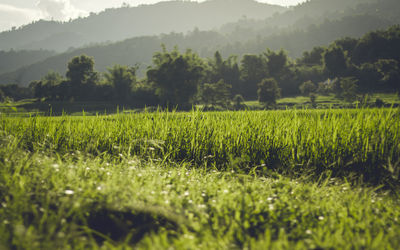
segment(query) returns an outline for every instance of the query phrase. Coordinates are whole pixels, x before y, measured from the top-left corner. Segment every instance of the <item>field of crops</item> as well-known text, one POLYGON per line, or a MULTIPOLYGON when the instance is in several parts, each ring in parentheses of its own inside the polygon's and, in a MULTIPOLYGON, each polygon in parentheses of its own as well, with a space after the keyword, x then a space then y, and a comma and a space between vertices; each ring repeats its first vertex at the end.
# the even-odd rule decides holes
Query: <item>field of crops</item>
POLYGON ((0 248, 91 248, 97 246, 108 248, 138 247, 159 249, 171 247, 179 249, 286 248, 367 248, 376 249, 400 247, 400 215, 398 194, 400 177, 400 110, 394 108, 390 109, 260 111, 224 112, 160 112, 125 115, 40 117, 20 118, 0 116, 0 248))

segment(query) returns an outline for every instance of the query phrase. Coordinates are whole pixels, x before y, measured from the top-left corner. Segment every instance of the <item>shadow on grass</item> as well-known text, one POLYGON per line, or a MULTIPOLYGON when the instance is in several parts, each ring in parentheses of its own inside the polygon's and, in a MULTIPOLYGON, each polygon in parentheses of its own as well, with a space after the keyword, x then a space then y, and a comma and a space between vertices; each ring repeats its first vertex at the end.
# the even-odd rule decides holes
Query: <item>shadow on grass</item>
POLYGON ((92 237, 100 244, 107 240, 111 240, 114 242, 128 242, 131 244, 136 244, 147 235, 151 233, 157 233, 161 230, 166 230, 170 236, 176 235, 181 229, 182 220, 176 215, 166 212, 159 208, 152 207, 144 209, 138 209, 120 210, 104 207, 100 207, 96 208, 93 208, 81 222, 84 229, 85 233, 92 237))
MULTIPOLYGON (((161 233, 167 233, 168 239, 172 239, 182 233, 184 229, 193 230, 184 218, 166 210, 165 208, 153 206, 132 207, 122 209, 112 208, 101 203, 96 202, 81 207, 62 219, 69 225, 67 227, 63 226, 63 222, 59 220, 56 232, 66 234, 72 237, 81 237, 94 240, 100 247, 105 241, 114 245, 122 243, 126 243, 130 245, 134 245, 138 243, 147 235, 161 233)), ((46 226, 39 229, 43 214, 36 211, 31 211, 22 213, 25 228, 38 226, 38 230, 44 230, 42 233, 49 233, 48 228, 46 226)), ((59 209, 54 205, 49 205, 49 211, 58 211, 59 209)), ((10 231, 14 231, 12 225, 10 225, 10 231)), ((8 241, 11 247, 13 245, 12 241, 8 241)))

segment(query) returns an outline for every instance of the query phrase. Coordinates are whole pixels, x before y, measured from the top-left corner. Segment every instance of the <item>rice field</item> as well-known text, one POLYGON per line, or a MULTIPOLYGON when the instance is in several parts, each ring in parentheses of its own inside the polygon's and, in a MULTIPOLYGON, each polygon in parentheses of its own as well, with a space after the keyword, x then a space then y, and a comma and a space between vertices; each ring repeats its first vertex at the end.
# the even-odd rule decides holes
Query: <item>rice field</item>
POLYGON ((100 116, 65 116, 53 117, 33 116, 26 118, 9 117, 3 114, 0 118, 0 249, 29 249, 88 248, 123 249, 130 248, 149 249, 316 249, 396 249, 400 247, 399 179, 400 175, 400 113, 397 108, 385 109, 255 111, 223 112, 149 112, 100 116))

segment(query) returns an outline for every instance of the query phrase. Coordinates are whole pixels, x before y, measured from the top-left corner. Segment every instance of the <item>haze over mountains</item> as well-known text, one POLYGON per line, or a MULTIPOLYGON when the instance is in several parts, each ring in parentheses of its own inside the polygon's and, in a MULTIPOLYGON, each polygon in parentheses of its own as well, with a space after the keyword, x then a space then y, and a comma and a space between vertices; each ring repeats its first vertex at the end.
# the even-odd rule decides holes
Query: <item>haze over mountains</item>
POLYGON ((345 36, 358 37, 369 31, 387 27, 391 25, 400 23, 400 0, 312 0, 292 8, 287 8, 259 3, 252 0, 213 0, 202 3, 190 2, 168 2, 131 8, 127 7, 107 10, 98 14, 64 23, 45 21, 40 21, 13 31, 0 33, 0 50, 41 49, 42 56, 37 56, 29 60, 6 67, 4 61, 13 59, 15 52, 3 52, 0 56, 0 84, 15 83, 26 85, 33 80, 39 79, 50 70, 65 74, 66 64, 72 57, 83 53, 95 57, 96 70, 103 71, 114 64, 133 65, 140 63, 144 69, 150 63, 153 53, 159 50, 162 43, 171 48, 176 45, 182 50, 191 48, 202 56, 211 56, 217 49, 225 56, 232 54, 240 56, 246 53, 260 53, 267 48, 276 49, 285 48, 293 58, 316 46, 326 45, 334 40, 345 36), (57 55, 46 50, 59 51, 57 55), (76 49, 71 47, 82 47, 76 49))
POLYGON ((200 3, 183 1, 162 2, 152 5, 143 5, 136 7, 125 7, 108 9, 98 14, 92 14, 88 17, 78 19, 64 23, 52 21, 39 21, 10 32, 4 32, 0 34, 0 50, 15 49, 47 49, 59 51, 64 51, 71 47, 79 47, 93 43, 98 43, 107 41, 112 42, 119 41, 127 38, 173 32, 185 32, 197 27, 203 30, 218 28, 225 23, 235 21, 244 16, 257 19, 269 17, 273 14, 285 11, 285 7, 261 3, 251 0, 214 0, 200 3))

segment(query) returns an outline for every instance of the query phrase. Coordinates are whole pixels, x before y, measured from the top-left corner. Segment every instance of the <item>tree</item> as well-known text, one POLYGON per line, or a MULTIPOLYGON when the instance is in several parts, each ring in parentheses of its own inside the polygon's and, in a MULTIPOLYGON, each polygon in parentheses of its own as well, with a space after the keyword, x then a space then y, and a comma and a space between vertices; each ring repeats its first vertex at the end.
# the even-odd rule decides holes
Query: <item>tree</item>
POLYGON ((208 108, 208 104, 209 105, 213 106, 215 103, 214 93, 215 89, 214 85, 209 83, 206 83, 202 85, 199 90, 199 96, 200 102, 204 104, 206 109, 208 108))
POLYGON ((258 96, 258 102, 263 103, 268 106, 272 105, 272 106, 276 104, 276 100, 280 97, 280 93, 281 89, 278 86, 278 84, 276 80, 272 78, 266 78, 268 79, 264 79, 258 84, 258 88, 257 92, 258 96))
POLYGON ((233 106, 235 110, 239 110, 245 108, 246 106, 247 105, 243 104, 245 100, 244 99, 240 94, 238 94, 234 96, 233 101, 233 106))
POLYGON ((274 78, 282 89, 282 94, 287 95, 292 95, 298 93, 298 84, 296 80, 296 74, 295 69, 288 56, 287 57, 287 52, 282 49, 278 51, 272 51, 268 49, 267 52, 263 53, 266 59, 266 61, 268 76, 274 78))
POLYGON ((298 59, 298 63, 306 66, 310 66, 321 65, 322 63, 322 56, 326 48, 317 46, 318 47, 314 47, 309 53, 308 51, 304 52, 302 58, 298 59))
POLYGON ((347 69, 347 59, 346 54, 341 47, 335 46, 333 46, 326 50, 324 54, 323 55, 323 62, 325 71, 327 72, 330 77, 339 77, 344 76, 345 73, 347 69))
POLYGON ((131 67, 118 65, 114 65, 112 68, 108 68, 108 72, 105 73, 105 77, 107 82, 113 87, 114 91, 114 99, 118 101, 126 104, 129 100, 132 92, 132 88, 133 88, 136 81, 136 67, 131 67))
POLYGON ((357 97, 357 84, 358 80, 353 77, 344 77, 346 78, 341 78, 340 81, 341 95, 344 100, 348 102, 354 101, 357 97))
POLYGON ((36 98, 40 98, 39 99, 44 97, 43 95, 42 86, 42 82, 37 80, 30 82, 29 87, 33 92, 33 96, 36 98))
POLYGON ((371 63, 383 58, 388 59, 393 59, 400 62, 400 25, 395 25, 384 31, 380 30, 371 32, 362 37, 358 42, 354 50, 353 57, 353 61, 360 64, 368 62, 371 63))
POLYGON ((31 98, 32 98, 32 89, 31 89, 27 87, 22 87, 16 84, 7 84, 5 85, 0 85, 0 89, 3 93, 3 94, 6 98, 6 100, 11 101, 17 101, 22 99, 31 98))
POLYGON ((81 85, 86 84, 90 84, 94 82, 94 80, 97 80, 97 74, 94 70, 94 58, 83 54, 84 55, 74 57, 68 64, 67 72, 66 74, 67 78, 71 81, 72 84, 81 85))
POLYGON ((6 98, 6 97, 3 91, 0 89, 0 102, 5 102, 6 98))
POLYGON ((310 94, 315 92, 317 88, 313 82, 311 81, 307 81, 303 83, 302 83, 299 88, 301 93, 304 95, 309 96, 310 94))
POLYGON ((357 68, 357 72, 354 75, 359 79, 360 85, 359 87, 360 91, 365 92, 372 92, 379 91, 379 92, 383 90, 383 87, 379 84, 381 81, 382 76, 379 72, 376 65, 372 63, 365 63, 363 64, 357 68))
POLYGON ((381 77, 381 81, 384 87, 382 88, 386 91, 393 92, 399 91, 400 89, 400 66, 398 61, 391 59, 379 59, 375 64, 378 73, 379 73, 381 77))
POLYGON ((274 78, 277 80, 279 80, 281 76, 289 62, 287 54, 282 48, 279 52, 275 52, 268 49, 267 52, 263 53, 267 60, 266 61, 267 71, 268 69, 269 76, 274 78))
POLYGON ((340 39, 335 41, 333 44, 337 46, 342 48, 343 50, 348 52, 350 54, 354 51, 355 47, 356 47, 359 40, 359 39, 347 37, 340 39))
POLYGON ((63 81, 63 77, 58 73, 53 71, 49 71, 41 80, 42 94, 43 97, 49 98, 53 100, 56 100, 59 94, 58 87, 61 83, 63 81))
POLYGON ((68 64, 66 76, 70 85, 70 91, 69 96, 80 100, 87 100, 91 98, 94 92, 93 90, 98 80, 98 73, 94 69, 94 58, 83 54, 84 55, 74 57, 68 64))
POLYGON ((318 84, 318 88, 317 86, 316 92, 321 95, 329 95, 329 94, 331 91, 330 87, 331 87, 329 83, 327 81, 329 80, 323 82, 319 82, 318 84))
POLYGON ((230 102, 230 98, 231 94, 230 91, 232 87, 221 79, 221 80, 216 83, 206 83, 200 87, 199 94, 199 95, 201 102, 205 104, 206 108, 209 104, 210 105, 214 107, 216 106, 220 106, 226 108, 229 106, 230 102))
POLYGON ((237 61, 237 56, 231 56, 224 60, 219 52, 220 51, 216 51, 213 60, 209 61, 210 70, 209 74, 208 81, 209 82, 215 83, 222 79, 226 83, 232 86, 233 91, 240 92, 240 74, 239 67, 237 61))
POLYGON ((172 52, 167 52, 164 45, 162 52, 155 53, 153 57, 153 62, 154 66, 147 71, 147 75, 149 82, 155 85, 156 89, 156 93, 164 106, 174 107, 177 106, 181 108, 189 108, 193 102, 193 98, 197 91, 197 88, 201 80, 204 76, 205 65, 202 59, 196 54, 189 50, 182 54, 175 48, 172 52))
POLYGON ((256 97, 257 88, 257 84, 261 82, 261 81, 268 76, 266 61, 264 57, 257 55, 244 55, 241 61, 241 65, 240 72, 241 78, 243 85, 241 92, 245 98, 251 99, 256 97))
POLYGON ((309 98, 310 96, 310 101, 313 107, 316 108, 317 106, 316 100, 317 96, 315 93, 310 93, 309 98))

